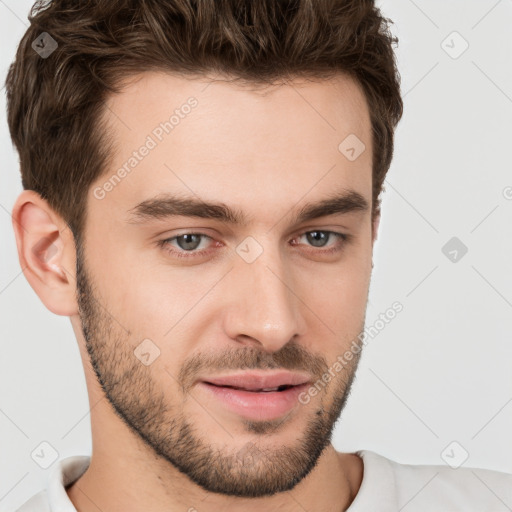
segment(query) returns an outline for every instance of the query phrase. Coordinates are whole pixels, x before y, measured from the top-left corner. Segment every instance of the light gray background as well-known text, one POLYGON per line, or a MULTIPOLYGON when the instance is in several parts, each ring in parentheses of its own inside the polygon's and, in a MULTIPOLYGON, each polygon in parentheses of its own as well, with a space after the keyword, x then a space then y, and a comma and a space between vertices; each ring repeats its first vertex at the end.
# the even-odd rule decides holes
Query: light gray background
MULTIPOLYGON (((395 21, 391 31, 401 39, 397 50, 405 105, 404 117, 397 131, 395 157, 386 182, 380 233, 376 244, 367 325, 371 324, 397 300, 405 309, 368 342, 349 403, 335 431, 334 446, 342 452, 368 448, 405 464, 445 464, 445 459, 460 460, 469 455, 462 467, 483 467, 512 473, 512 171, 510 151, 512 144, 512 0, 384 0, 379 3, 385 15, 395 21), (454 263, 440 250, 454 236, 467 245, 468 253, 454 263), (457 57, 466 40, 469 48, 457 57)), ((1 172, 0 205, 1 255, 0 276, 1 346, 0 369, 0 511, 16 507, 45 485, 49 469, 42 470, 29 455, 43 440, 50 443, 62 458, 75 454, 89 454, 91 449, 88 401, 81 362, 69 319, 48 312, 21 274, 9 213, 21 188, 17 155, 12 148, 5 117, 5 95, 2 89, 0 116, 1 172)), ((0 0, 0 72, 2 83, 27 22, 26 17, 32 0, 0 0)))

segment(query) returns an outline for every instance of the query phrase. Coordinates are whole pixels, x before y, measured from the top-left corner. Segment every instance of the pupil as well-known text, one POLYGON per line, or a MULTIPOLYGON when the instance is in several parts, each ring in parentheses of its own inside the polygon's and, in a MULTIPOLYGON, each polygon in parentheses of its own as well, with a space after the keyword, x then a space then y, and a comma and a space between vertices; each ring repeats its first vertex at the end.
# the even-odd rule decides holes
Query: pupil
POLYGON ((313 246, 317 247, 321 247, 326 244, 325 243, 327 239, 328 235, 327 233, 320 231, 314 231, 307 234, 308 240, 313 246))
POLYGON ((194 234, 185 234, 180 236, 176 239, 181 249, 187 250, 191 250, 195 249, 199 246, 200 242, 200 235, 194 234), (184 243, 180 242, 184 239, 184 243))

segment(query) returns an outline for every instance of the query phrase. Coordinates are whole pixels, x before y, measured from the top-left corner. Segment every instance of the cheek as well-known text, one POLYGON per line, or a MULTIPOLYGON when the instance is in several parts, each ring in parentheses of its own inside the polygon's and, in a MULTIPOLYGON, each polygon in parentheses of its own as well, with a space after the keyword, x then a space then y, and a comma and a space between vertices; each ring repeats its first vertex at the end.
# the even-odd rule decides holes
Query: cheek
POLYGON ((349 333, 356 329, 360 328, 366 309, 371 271, 371 259, 361 252, 355 250, 350 256, 336 264, 324 267, 322 271, 315 270, 308 274, 306 278, 301 277, 303 293, 303 300, 321 319, 335 333, 349 333), (311 282, 316 282, 316 286, 311 286, 311 282))
POLYGON ((187 358, 205 339, 204 330, 210 329, 217 317, 212 318, 212 313, 222 314, 222 310, 215 309, 218 302, 219 292, 212 294, 212 289, 218 280, 218 276, 202 275, 193 270, 181 271, 167 267, 149 265, 145 268, 140 268, 131 278, 125 279, 120 272, 110 282, 112 289, 110 296, 115 308, 115 316, 124 327, 130 331, 131 343, 136 347, 142 340, 149 339, 158 347, 160 353, 155 365, 154 379, 166 379, 170 378, 164 370, 174 376, 179 369, 179 362, 187 358))
POLYGON ((310 318, 316 325, 316 330, 320 329, 328 337, 332 338, 336 346, 357 335, 363 321, 366 308, 367 296, 367 289, 364 282, 351 279, 338 278, 332 280, 329 284, 310 291, 304 297, 303 302, 317 315, 310 318))

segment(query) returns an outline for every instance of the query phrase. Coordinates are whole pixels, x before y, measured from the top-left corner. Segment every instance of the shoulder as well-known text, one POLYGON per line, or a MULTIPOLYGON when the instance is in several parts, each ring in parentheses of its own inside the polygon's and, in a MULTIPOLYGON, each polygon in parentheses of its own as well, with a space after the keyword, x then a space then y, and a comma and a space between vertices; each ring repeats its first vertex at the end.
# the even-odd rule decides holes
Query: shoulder
MULTIPOLYGON (((363 459, 364 467, 363 485, 367 475, 369 485, 380 479, 388 485, 387 495, 392 497, 399 509, 418 512, 441 509, 447 512, 462 510, 469 512, 486 510, 496 512, 512 510, 512 474, 492 470, 466 467, 453 468, 447 465, 421 465, 403 464, 368 450, 362 450, 356 453, 363 459)), ((364 489, 362 484, 361 489, 371 493, 371 485, 364 489)))
POLYGON ((76 511, 67 494, 66 487, 77 480, 88 468, 90 461, 90 456, 75 455, 58 461, 50 472, 46 484, 46 488, 40 491, 25 502, 13 512, 39 512, 76 511))

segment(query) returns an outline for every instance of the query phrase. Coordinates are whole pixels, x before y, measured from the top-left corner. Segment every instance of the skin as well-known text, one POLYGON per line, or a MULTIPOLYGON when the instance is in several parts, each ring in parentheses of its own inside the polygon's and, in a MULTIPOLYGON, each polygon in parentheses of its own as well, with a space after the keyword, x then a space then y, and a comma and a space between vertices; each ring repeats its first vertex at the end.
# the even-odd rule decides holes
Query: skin
MULTIPOLYGON (((371 127, 367 105, 360 87, 346 76, 313 82, 298 79, 263 91, 219 80, 212 82, 153 72, 140 75, 119 94, 109 99, 105 117, 116 142, 110 169, 89 188, 81 258, 67 224, 33 190, 20 193, 12 212, 20 263, 30 284, 50 312, 70 317, 82 358, 89 397, 93 450, 90 466, 83 476, 66 490, 78 511, 222 511, 297 510, 299 505, 309 511, 346 510, 358 492, 363 477, 363 461, 355 454, 337 452, 329 441, 347 398, 360 356, 355 356, 318 394, 275 422, 247 421, 204 393, 194 379, 243 368, 305 370, 319 378, 363 331, 378 218, 372 220, 371 209, 321 217, 296 226, 290 220, 303 204, 322 200, 335 191, 354 189, 372 204, 371 127), (218 220, 179 216, 137 224, 129 223, 129 211, 139 202, 163 192, 175 192, 225 204, 252 217, 248 226, 228 225, 218 220), (149 133, 192 95, 199 103, 103 200, 93 194, 143 143, 149 133), (205 233, 199 248, 210 253, 181 259, 156 243, 183 233, 205 233), (337 252, 327 255, 304 234, 316 230, 346 233, 353 237, 337 252), (367 148, 355 161, 349 161, 337 148, 348 134, 356 134, 367 148), (263 253, 250 264, 238 255, 235 248, 250 235, 260 244, 263 253), (159 356, 146 367, 133 352, 147 338, 160 350, 159 356)), ((174 239, 170 249, 184 253, 183 246, 174 239)), ((337 246, 336 237, 326 241, 326 249, 337 246)))

